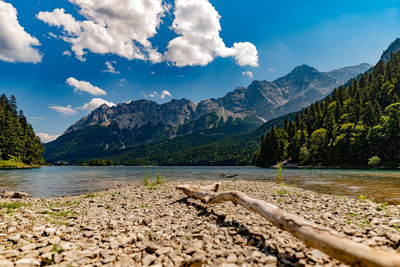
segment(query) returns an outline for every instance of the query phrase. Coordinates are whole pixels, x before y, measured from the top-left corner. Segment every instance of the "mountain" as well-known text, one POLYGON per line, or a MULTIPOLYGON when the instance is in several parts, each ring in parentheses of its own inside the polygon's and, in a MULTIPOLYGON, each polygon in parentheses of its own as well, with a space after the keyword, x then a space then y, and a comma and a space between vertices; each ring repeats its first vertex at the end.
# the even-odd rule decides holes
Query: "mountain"
MULTIPOLYGON (((55 162, 60 160, 73 161, 96 157, 103 157, 125 153, 128 148, 135 148, 139 145, 171 139, 206 130, 211 132, 215 129, 223 127, 228 132, 238 134, 254 130, 264 122, 307 106, 314 101, 321 99, 330 93, 335 87, 344 83, 349 79, 370 68, 369 64, 362 64, 357 66, 349 67, 328 72, 320 72, 314 68, 304 65, 297 67, 287 75, 272 82, 264 81, 255 81, 246 88, 240 87, 218 99, 207 99, 197 103, 185 99, 175 100, 160 105, 152 101, 144 100, 133 101, 110 107, 103 105, 68 128, 63 135, 56 140, 45 145, 46 150, 45 157, 49 162, 55 162)), ((209 141, 215 141, 213 136, 209 141)))
POLYGON ((400 49, 400 38, 398 38, 393 42, 389 45, 389 46, 383 53, 380 60, 381 60, 385 63, 387 63, 390 59, 391 54, 397 53, 400 49))
POLYGON ((293 121, 286 122, 283 127, 275 127, 269 130, 263 138, 255 157, 256 162, 258 166, 267 167, 283 160, 291 159, 291 161, 307 165, 324 166, 363 167, 369 166, 374 167, 384 166, 397 169, 400 165, 400 62, 400 51, 392 52, 398 48, 399 38, 391 45, 382 58, 371 71, 365 73, 347 87, 340 87, 324 100, 313 104, 299 113, 293 121), (391 55, 385 63, 386 55, 391 55))

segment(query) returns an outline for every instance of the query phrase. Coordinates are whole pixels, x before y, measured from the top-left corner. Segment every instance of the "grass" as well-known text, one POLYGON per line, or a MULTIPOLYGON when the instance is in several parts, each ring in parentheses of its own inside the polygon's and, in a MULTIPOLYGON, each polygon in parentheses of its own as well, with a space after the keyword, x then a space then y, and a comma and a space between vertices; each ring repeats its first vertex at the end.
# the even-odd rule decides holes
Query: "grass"
POLYGON ((140 208, 151 209, 152 209, 152 206, 150 205, 141 205, 140 208))
POLYGON ((384 203, 379 204, 377 208, 378 211, 385 211, 389 216, 390 212, 388 208, 388 203, 386 202, 382 202, 384 203))
POLYGON ((29 204, 21 202, 6 202, 1 204, 0 203, 0 208, 15 209, 17 209, 23 207, 30 206, 29 204))
POLYGON ((81 203, 78 199, 77 201, 69 201, 65 202, 64 206, 65 205, 66 206, 70 206, 79 205, 81 203))
POLYGON ((286 190, 276 190, 276 193, 279 195, 286 195, 290 193, 286 190))
POLYGON ((87 198, 93 198, 99 196, 97 194, 93 193, 89 193, 84 196, 87 198))
POLYGON ((276 183, 279 184, 282 182, 282 165, 278 163, 278 165, 276 169, 276 183))
POLYGON ((353 217, 359 216, 359 214, 357 213, 349 213, 348 216, 353 217))
POLYGON ((400 227, 394 224, 393 226, 396 230, 400 232, 400 227))
POLYGON ((57 253, 57 254, 61 254, 63 251, 63 249, 61 248, 57 248, 59 247, 55 244, 53 244, 53 251, 57 253))
POLYGON ((29 165, 27 165, 19 161, 15 160, 0 160, 0 169, 11 169, 26 168, 33 167, 29 165))
POLYGON ((360 202, 365 202, 369 200, 366 196, 362 195, 360 195, 358 199, 360 202))
POLYGON ((143 184, 150 189, 156 189, 157 187, 157 185, 163 184, 167 182, 168 175, 168 171, 167 169, 166 174, 167 175, 163 176, 157 171, 154 175, 153 177, 150 177, 149 171, 145 169, 146 174, 142 177, 143 184))

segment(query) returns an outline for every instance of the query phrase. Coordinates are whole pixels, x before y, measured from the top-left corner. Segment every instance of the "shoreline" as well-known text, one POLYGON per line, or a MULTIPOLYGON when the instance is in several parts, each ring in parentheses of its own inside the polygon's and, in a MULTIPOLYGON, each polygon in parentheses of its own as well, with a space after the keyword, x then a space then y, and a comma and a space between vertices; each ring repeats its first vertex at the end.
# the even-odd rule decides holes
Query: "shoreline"
MULTIPOLYGON (((47 199, 37 198, 16 200, 0 198, 0 265, 28 262, 33 265, 54 263, 60 266, 79 266, 87 264, 96 266, 113 265, 145 266, 156 264, 163 266, 175 266, 185 264, 202 264, 209 266, 228 264, 255 266, 295 264, 324 265, 339 266, 341 263, 314 249, 309 248, 286 232, 276 228, 260 216, 230 203, 206 206, 199 201, 185 198, 184 194, 175 189, 176 184, 186 183, 181 181, 162 184, 152 189, 139 183, 84 195, 47 199)), ((222 180, 221 191, 238 190, 258 199, 262 199, 275 205, 284 210, 326 227, 330 227, 356 241, 400 253, 400 205, 387 206, 367 201, 346 197, 322 194, 286 185, 278 185, 269 181, 222 180)), ((204 185, 212 181, 188 181, 186 182, 204 185)))

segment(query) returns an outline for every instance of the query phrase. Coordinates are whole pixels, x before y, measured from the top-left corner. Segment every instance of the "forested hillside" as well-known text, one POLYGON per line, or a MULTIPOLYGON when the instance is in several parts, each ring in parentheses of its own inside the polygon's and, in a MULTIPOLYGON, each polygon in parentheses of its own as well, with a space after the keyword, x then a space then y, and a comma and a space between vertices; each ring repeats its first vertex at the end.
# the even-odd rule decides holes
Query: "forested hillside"
POLYGON ((18 109, 15 97, 13 95, 8 99, 4 93, 0 98, 0 160, 1 158, 0 166, 11 167, 20 164, 37 165, 45 163, 41 155, 44 151, 43 146, 39 138, 35 134, 31 126, 28 122, 22 111, 18 109))
POLYGON ((305 165, 345 166, 352 167, 378 166, 399 167, 400 143, 400 53, 393 54, 388 62, 380 61, 373 69, 352 82, 348 87, 340 87, 322 102, 318 102, 298 113, 293 121, 287 120, 282 127, 273 128, 263 136, 260 147, 255 154, 255 159, 258 166, 266 167, 287 159, 305 165))

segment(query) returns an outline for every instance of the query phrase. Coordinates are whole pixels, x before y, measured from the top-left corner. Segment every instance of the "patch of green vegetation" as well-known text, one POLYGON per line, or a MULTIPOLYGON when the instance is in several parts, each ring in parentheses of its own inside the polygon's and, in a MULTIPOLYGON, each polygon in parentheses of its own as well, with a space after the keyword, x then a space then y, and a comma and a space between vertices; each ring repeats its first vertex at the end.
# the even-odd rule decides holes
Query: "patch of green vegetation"
POLYGON ((192 236, 191 235, 187 235, 184 237, 188 240, 191 240, 192 238, 192 236))
POLYGON ((140 208, 151 209, 152 209, 152 206, 150 205, 141 205, 140 208))
POLYGON ((386 202, 382 202, 384 203, 380 203, 377 208, 378 211, 385 211, 389 216, 390 212, 388 208, 388 203, 386 202))
POLYGON ((286 190, 276 190, 276 193, 279 195, 286 195, 290 193, 286 190))
POLYGON ((46 212, 43 214, 45 214, 52 218, 61 217, 76 217, 78 214, 76 212, 72 211, 54 211, 50 212, 46 212))
POLYGON ((370 200, 365 196, 363 195, 360 195, 358 199, 360 202, 365 202, 370 200))
POLYGON ((6 202, 1 204, 0 203, 0 208, 15 209, 17 209, 23 207, 30 206, 30 204, 21 202, 6 202))
POLYGON ((63 204, 66 206, 71 206, 78 205, 82 202, 78 200, 75 201, 68 201, 63 204))
POLYGON ((29 165, 25 164, 22 162, 18 160, 12 159, 8 160, 0 160, 0 169, 13 169, 26 168, 39 167, 37 166, 29 165))
POLYGON ((84 196, 87 198, 93 198, 98 196, 98 194, 93 193, 89 193, 84 196))
POLYGON ((63 249, 61 248, 57 248, 59 247, 55 244, 53 244, 53 251, 57 253, 57 254, 61 254, 63 251, 63 249))
POLYGON ((359 216, 361 214, 355 213, 349 213, 348 216, 353 217, 359 216))
POLYGON ((149 171, 145 169, 146 174, 142 177, 143 184, 150 189, 156 189, 157 187, 157 185, 163 184, 167 182, 168 174, 168 170, 166 171, 166 175, 164 176, 161 175, 160 172, 157 171, 151 179, 149 172, 149 171))
POLYGON ((400 229, 398 225, 394 224, 393 226, 396 230, 400 232, 400 229))
POLYGON ((276 172, 276 183, 279 184, 282 182, 282 164, 278 163, 277 165, 276 172))
POLYGON ((346 198, 346 196, 341 194, 337 194, 336 197, 341 198, 339 199, 346 198))

